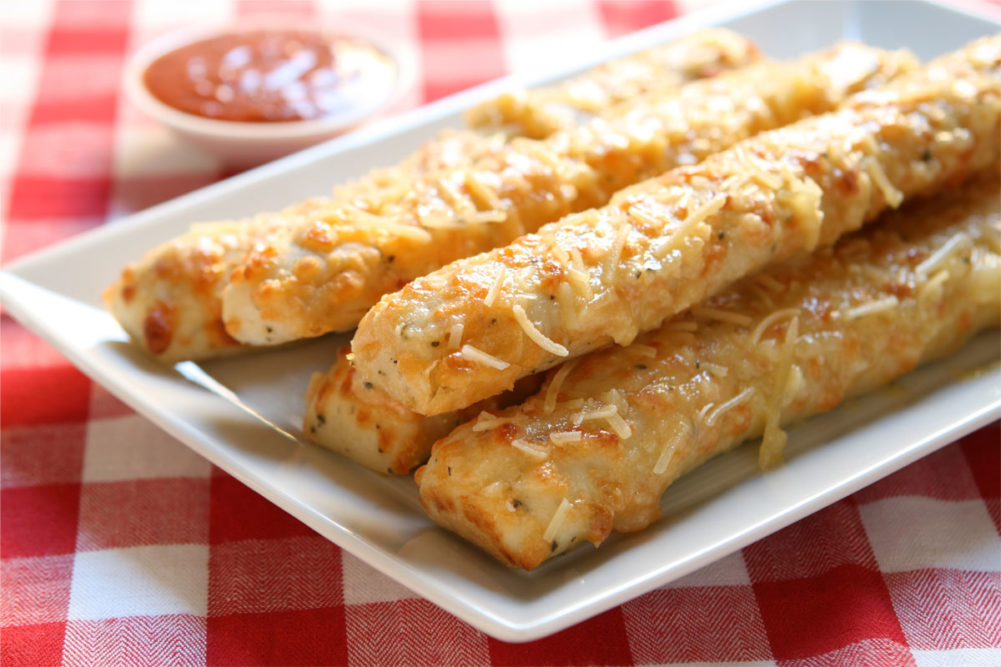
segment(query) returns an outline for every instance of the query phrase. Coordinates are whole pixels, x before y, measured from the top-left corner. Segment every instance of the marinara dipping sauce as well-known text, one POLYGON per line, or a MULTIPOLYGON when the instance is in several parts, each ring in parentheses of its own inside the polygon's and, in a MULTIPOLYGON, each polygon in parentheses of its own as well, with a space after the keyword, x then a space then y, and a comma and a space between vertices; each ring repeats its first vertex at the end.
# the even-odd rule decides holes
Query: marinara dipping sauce
POLYGON ((162 56, 151 63, 143 75, 143 82, 151 94, 163 103, 181 111, 210 119, 256 123, 312 120, 376 106, 387 99, 393 90, 398 74, 395 61, 368 41, 356 37, 326 35, 318 31, 300 30, 262 30, 224 34, 185 45, 162 56))

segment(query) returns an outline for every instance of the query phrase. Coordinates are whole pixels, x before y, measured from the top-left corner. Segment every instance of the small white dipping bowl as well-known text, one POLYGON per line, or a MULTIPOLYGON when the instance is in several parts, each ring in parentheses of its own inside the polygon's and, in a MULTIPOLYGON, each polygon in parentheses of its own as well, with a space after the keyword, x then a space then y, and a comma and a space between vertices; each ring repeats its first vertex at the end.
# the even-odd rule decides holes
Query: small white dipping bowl
POLYGON ((151 41, 137 51, 126 66, 124 86, 128 99, 146 114, 165 125, 186 141, 218 157, 230 166, 250 167, 281 157, 339 135, 392 108, 412 89, 416 79, 411 61, 386 42, 355 26, 347 27, 338 19, 336 29, 330 29, 300 24, 252 22, 206 27, 202 26, 175 30, 151 41), (367 41, 395 62, 397 75, 394 87, 383 100, 345 112, 314 119, 283 122, 246 122, 212 119, 188 113, 170 106, 156 98, 145 85, 144 76, 149 66, 161 56, 189 44, 221 35, 261 30, 276 31, 295 30, 321 32, 335 38, 340 36, 367 41))

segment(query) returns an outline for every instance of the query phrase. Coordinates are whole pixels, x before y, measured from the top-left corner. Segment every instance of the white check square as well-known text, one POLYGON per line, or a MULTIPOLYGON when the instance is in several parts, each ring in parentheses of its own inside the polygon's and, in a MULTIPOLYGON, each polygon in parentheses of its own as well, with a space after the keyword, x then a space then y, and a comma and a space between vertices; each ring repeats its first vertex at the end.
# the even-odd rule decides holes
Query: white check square
POLYGON ((82 476, 84 482, 102 482, 128 480, 144 478, 181 477, 208 477, 212 469, 208 461, 198 455, 144 418, 137 415, 129 415, 118 417, 93 420, 88 424, 87 439, 82 476))
POLYGON ((982 500, 958 501, 947 501, 915 496, 904 496, 880 500, 860 506, 859 511, 880 568, 884 572, 901 572, 929 568, 950 568, 980 571, 1001 571, 1001 541, 982 500))
POLYGON ((209 550, 208 545, 171 545, 167 546, 147 546, 78 553, 75 558, 68 616, 69 620, 81 620, 174 614, 207 615, 208 562, 209 550))
POLYGON ((714 586, 732 586, 751 585, 751 580, 742 553, 738 551, 724 558, 714 562, 666 585, 662 588, 684 588, 714 586))
POLYGON ((345 604, 361 604, 381 602, 389 602, 417 597, 412 592, 345 551, 342 555, 342 580, 344 600, 345 604))

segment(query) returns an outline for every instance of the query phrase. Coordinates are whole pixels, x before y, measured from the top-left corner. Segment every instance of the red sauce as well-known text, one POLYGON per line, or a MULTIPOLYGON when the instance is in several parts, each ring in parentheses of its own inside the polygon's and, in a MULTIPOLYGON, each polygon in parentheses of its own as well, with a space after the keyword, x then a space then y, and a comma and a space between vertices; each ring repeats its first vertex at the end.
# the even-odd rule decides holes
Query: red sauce
POLYGON ((274 122, 308 120, 339 114, 378 104, 388 98, 398 74, 394 61, 371 43, 362 39, 340 36, 334 37, 307 30, 257 30, 222 35, 183 46, 160 57, 149 66, 144 75, 145 86, 160 101, 176 109, 206 118, 245 122, 274 122))

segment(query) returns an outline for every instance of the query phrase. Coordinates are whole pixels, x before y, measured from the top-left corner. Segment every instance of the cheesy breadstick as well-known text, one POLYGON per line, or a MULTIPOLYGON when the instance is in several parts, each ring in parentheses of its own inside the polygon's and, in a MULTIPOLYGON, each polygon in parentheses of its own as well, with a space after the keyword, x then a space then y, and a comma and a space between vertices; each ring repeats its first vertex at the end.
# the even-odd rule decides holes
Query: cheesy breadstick
POLYGON ((279 213, 261 215, 251 219, 207 223, 193 226, 189 232, 152 249, 124 269, 119 279, 104 292, 105 305, 133 340, 152 356, 169 363, 187 359, 197 359, 243 351, 247 348, 227 334, 222 324, 220 295, 232 270, 243 259, 253 246, 297 218, 313 214, 325 205, 325 200, 315 199, 289 208, 279 213))
MULTIPOLYGON (((244 220, 206 223, 154 249, 126 268, 120 279, 105 292, 105 303, 123 327, 149 354, 166 362, 210 357, 248 350, 225 332, 221 316, 221 294, 233 270, 240 265, 255 245, 267 246, 267 239, 283 227, 295 225, 299 206, 279 213, 260 216, 257 221, 244 220)), ((649 54, 632 56, 617 64, 609 63, 578 79, 577 94, 565 87, 548 92, 535 92, 529 97, 549 100, 539 111, 552 121, 556 99, 572 105, 584 86, 591 96, 606 94, 612 97, 641 88, 662 91, 674 90, 684 80, 705 77, 758 60, 757 50, 746 40, 724 30, 709 30, 652 50, 649 54), (645 75, 652 77, 648 82, 638 80, 645 75)), ((481 131, 445 130, 396 166, 373 170, 356 181, 335 188, 334 198, 315 199, 313 209, 354 203, 371 211, 398 200, 418 174, 466 167, 500 153, 516 128, 509 126, 506 133, 492 132, 485 125, 481 131)), ((527 123, 532 112, 526 110, 519 116, 527 123)), ((574 119, 564 118, 569 128, 574 119)))
POLYGON ((344 346, 338 353, 337 360, 326 373, 314 373, 306 393, 307 410, 303 422, 303 433, 307 440, 335 451, 377 472, 402 475, 410 472, 427 460, 434 442, 484 410, 498 410, 520 402, 539 389, 542 379, 541 374, 524 378, 518 382, 513 390, 488 398, 460 411, 429 417, 417 414, 401 405, 371 384, 359 379, 349 358, 349 346, 344 346))
POLYGON ((352 342, 359 374, 411 409, 427 415, 454 410, 510 387, 517 378, 614 342, 623 345, 739 278, 772 262, 825 245, 913 195, 931 191, 993 163, 1001 150, 1001 36, 950 55, 872 95, 864 94, 849 108, 756 136, 695 166, 681 168, 617 194, 609 206, 571 216, 496 250, 461 260, 421 278, 381 300, 362 321, 352 342))
POLYGON ((481 129, 501 130, 516 135, 539 139, 603 113, 615 105, 635 98, 651 90, 679 86, 688 81, 714 76, 722 71, 743 67, 760 59, 760 54, 753 43, 732 31, 724 29, 708 29, 628 56, 610 61, 558 85, 534 90, 522 89, 504 93, 472 108, 466 114, 467 125, 481 129))
POLYGON ((763 433, 761 460, 767 466, 779 459, 784 441, 781 425, 833 408, 849 396, 880 386, 926 360, 951 352, 980 329, 1001 324, 1001 220, 997 175, 937 200, 916 202, 891 220, 841 241, 838 245, 740 281, 739 285, 627 346, 600 351, 551 371, 541 391, 522 405, 467 423, 436 444, 428 464, 417 471, 422 503, 434 520, 477 544, 508 565, 529 569, 586 541, 598 545, 613 531, 639 531, 660 516, 660 497, 673 480, 712 457, 763 433))
POLYGON ((267 345, 353 328, 380 296, 453 260, 501 245, 568 213, 605 204, 615 191, 679 164, 692 163, 740 139, 837 106, 850 92, 880 83, 915 64, 911 56, 847 44, 789 64, 763 63, 684 86, 680 91, 666 95, 658 93, 621 108, 618 115, 550 136, 544 141, 516 138, 469 166, 424 173, 399 182, 398 197, 387 197, 384 189, 367 199, 362 193, 320 219, 295 226, 259 245, 231 276, 223 294, 223 319, 229 335, 248 344, 267 345))

